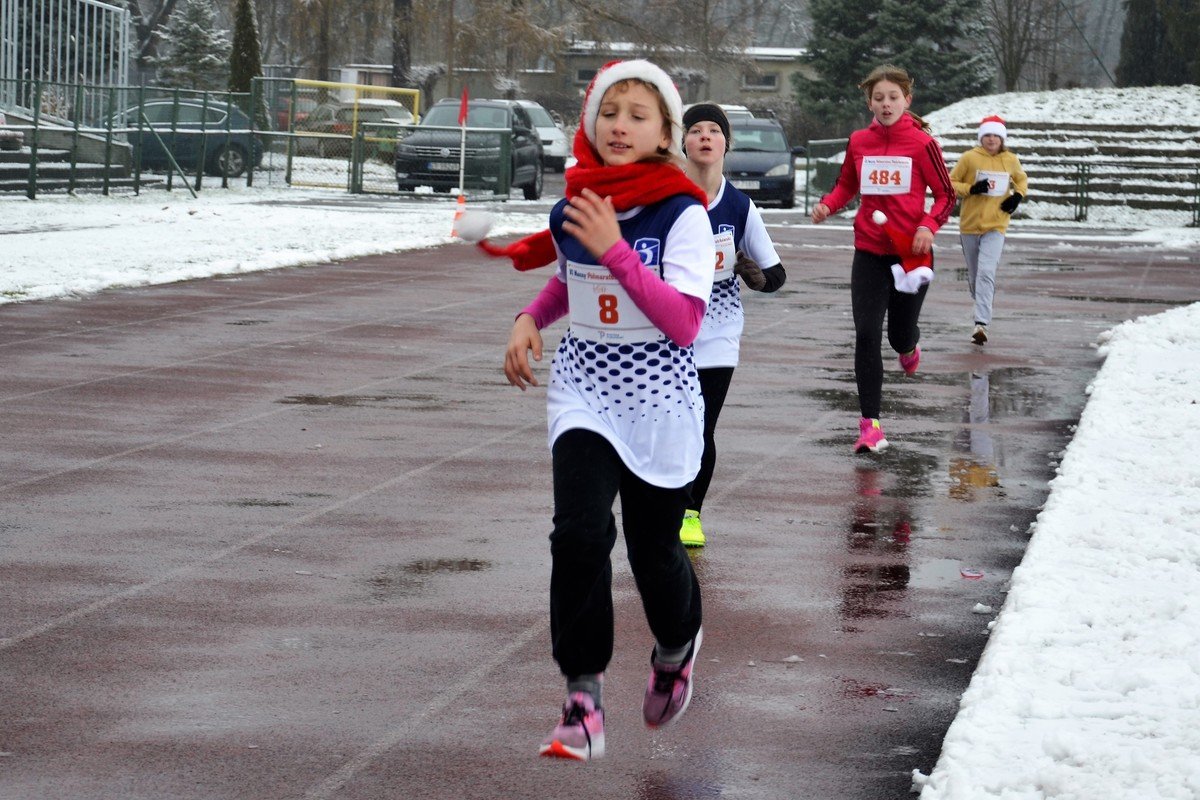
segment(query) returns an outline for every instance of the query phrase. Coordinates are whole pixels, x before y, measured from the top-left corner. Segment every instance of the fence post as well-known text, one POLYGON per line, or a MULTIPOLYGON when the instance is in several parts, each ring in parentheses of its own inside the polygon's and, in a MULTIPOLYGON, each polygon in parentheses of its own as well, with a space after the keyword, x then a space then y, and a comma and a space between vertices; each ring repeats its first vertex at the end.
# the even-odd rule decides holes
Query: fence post
POLYGON ((297 86, 295 80, 291 81, 290 99, 288 115, 288 122, 286 154, 285 183, 290 186, 292 181, 293 156, 294 150, 293 142, 297 95, 297 86))
POLYGON ((76 186, 76 176, 80 129, 80 118, 82 114, 83 83, 78 83, 75 87, 75 96, 72 112, 73 124, 68 189, 68 194, 74 194, 76 186))
POLYGON ((102 184, 102 194, 108 197, 110 189, 110 175, 112 159, 113 127, 113 117, 116 104, 116 87, 110 87, 107 96, 107 106, 105 114, 105 124, 106 132, 105 147, 104 170, 102 184))
MULTIPOLYGON (((225 140, 225 153, 226 157, 231 147, 231 135, 232 113, 234 106, 232 92, 228 92, 226 98, 225 140)), ((220 171, 222 180, 221 185, 223 189, 227 189, 229 184, 228 168, 221 164, 220 171)), ((252 158, 252 152, 246 156, 252 158)))
POLYGON ((1200 227, 1200 164, 1194 169, 1194 193, 1192 207, 1192 218, 1191 227, 1200 227))
MULTIPOLYGON (((142 138, 142 129, 144 114, 145 92, 146 87, 143 85, 138 88, 137 117, 137 131, 138 135, 136 153, 130 153, 134 161, 134 195, 140 195, 140 184, 142 161, 142 156, 144 144, 142 138)), ((128 128, 129 120, 123 120, 123 124, 128 128)))
POLYGON ((806 140, 805 151, 805 180, 804 203, 804 211, 805 215, 810 215, 809 203, 812 168, 811 170, 811 140, 806 140))
POLYGON ((1088 204, 1089 176, 1090 168, 1088 164, 1083 162, 1076 164, 1077 169, 1076 176, 1076 206, 1075 221, 1086 221, 1088 214, 1088 204))
POLYGON ((259 79, 252 79, 250 90, 249 114, 250 126, 250 151, 247 157, 247 188, 251 188, 253 184, 255 157, 254 149, 257 140, 256 131, 256 120, 259 109, 258 104, 258 96, 259 79))
POLYGON ((37 200, 37 133, 42 123, 42 81, 37 79, 34 85, 34 129, 30 132, 34 137, 29 144, 29 185, 25 187, 25 196, 32 200, 37 200))

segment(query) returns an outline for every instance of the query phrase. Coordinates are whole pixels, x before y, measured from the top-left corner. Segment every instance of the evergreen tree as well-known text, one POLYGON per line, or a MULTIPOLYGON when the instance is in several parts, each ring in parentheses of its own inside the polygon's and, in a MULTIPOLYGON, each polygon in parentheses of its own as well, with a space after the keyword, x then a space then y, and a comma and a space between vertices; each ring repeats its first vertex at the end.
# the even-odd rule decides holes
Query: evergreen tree
MULTIPOLYGON (((254 79, 262 77, 261 55, 254 0, 237 0, 234 15, 234 32, 230 60, 229 91, 244 95, 237 103, 249 114, 249 96, 252 91, 254 79)), ((261 128, 269 127, 264 97, 260 97, 258 107, 253 115, 257 126, 261 128)))
POLYGON ((877 53, 882 43, 877 21, 883 0, 812 0, 809 9, 813 22, 811 35, 804 60, 817 73, 817 77, 810 79, 798 74, 794 80, 800 116, 799 125, 801 135, 806 138, 844 135, 864 122, 868 116, 863 95, 856 85, 878 61, 877 53))
POLYGON ((158 82, 164 86, 189 89, 218 91, 224 88, 227 81, 230 47, 227 31, 215 29, 216 12, 212 0, 186 0, 182 10, 171 18, 159 31, 162 54, 153 60, 158 69, 158 82))
POLYGON ((880 30, 884 32, 881 60, 904 68, 914 80, 914 112, 932 111, 965 98, 985 93, 994 78, 994 62, 984 31, 980 0, 883 0, 878 20, 880 30))
POLYGON ((914 78, 914 110, 932 110, 981 92, 992 82, 991 59, 983 29, 979 0, 813 0, 809 7, 814 25, 805 59, 818 74, 814 79, 796 76, 797 99, 804 118, 800 124, 802 135, 843 135, 869 121, 865 98, 857 84, 876 66, 887 63, 903 68, 914 78))
POLYGON ((1115 70, 1118 86, 1144 86, 1157 84, 1159 71, 1158 58, 1164 44, 1165 31, 1157 0, 1125 0, 1126 14, 1121 40, 1119 62, 1115 70))

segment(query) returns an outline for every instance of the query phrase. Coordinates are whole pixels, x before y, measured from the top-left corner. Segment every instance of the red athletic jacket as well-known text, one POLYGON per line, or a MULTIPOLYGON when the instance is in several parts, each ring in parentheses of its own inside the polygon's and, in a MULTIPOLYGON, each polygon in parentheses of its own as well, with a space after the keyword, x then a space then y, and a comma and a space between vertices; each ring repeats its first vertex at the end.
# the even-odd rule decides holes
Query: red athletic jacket
MULTIPOLYGON (((873 120, 868 128, 856 131, 850 137, 846 155, 835 188, 820 200, 835 214, 861 192, 861 166, 864 156, 911 158, 911 180, 908 192, 903 194, 864 194, 854 225, 855 247, 879 255, 898 255, 883 228, 871 221, 872 211, 881 210, 896 224, 911 235, 920 226, 925 226, 934 234, 945 223, 954 207, 956 198, 939 144, 919 126, 912 116, 905 114, 892 125, 886 127, 873 120), (925 211, 926 188, 932 191, 934 203, 929 212, 925 211)), ((896 170, 871 169, 867 176, 870 183, 875 172, 879 173, 876 183, 888 184, 889 177, 893 182, 900 176, 896 170)))

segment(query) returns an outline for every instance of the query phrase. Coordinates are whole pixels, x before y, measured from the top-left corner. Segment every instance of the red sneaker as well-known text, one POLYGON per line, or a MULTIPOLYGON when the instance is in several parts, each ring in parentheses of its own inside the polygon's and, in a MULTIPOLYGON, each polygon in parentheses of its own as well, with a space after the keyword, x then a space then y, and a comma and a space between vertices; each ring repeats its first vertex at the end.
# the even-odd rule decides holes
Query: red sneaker
POLYGON ((899 364, 905 373, 910 376, 916 373, 919 365, 921 354, 919 346, 917 346, 909 353, 899 355, 899 364))

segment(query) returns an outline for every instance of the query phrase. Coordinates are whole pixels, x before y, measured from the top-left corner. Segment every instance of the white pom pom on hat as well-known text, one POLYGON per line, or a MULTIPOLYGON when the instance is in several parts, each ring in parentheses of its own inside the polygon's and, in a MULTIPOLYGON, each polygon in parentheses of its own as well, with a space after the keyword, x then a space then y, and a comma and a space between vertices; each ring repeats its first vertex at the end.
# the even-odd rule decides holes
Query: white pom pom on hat
POLYGON ((1007 134, 1006 123, 999 115, 991 115, 983 119, 978 129, 977 138, 981 143, 983 136, 990 134, 998 135, 1002 140, 1006 140, 1007 134))
POLYGON ((673 155, 682 157, 680 142, 683 138, 682 115, 682 101, 678 90, 671 78, 664 70, 649 61, 639 59, 612 62, 599 70, 588 88, 583 111, 583 125, 585 134, 592 145, 596 146, 595 129, 600 105, 606 91, 618 82, 630 79, 637 79, 654 86, 665 100, 670 116, 671 132, 669 149, 673 155))

